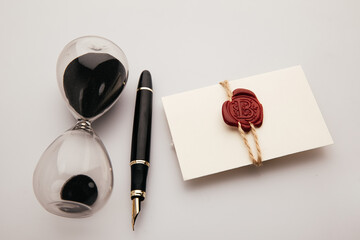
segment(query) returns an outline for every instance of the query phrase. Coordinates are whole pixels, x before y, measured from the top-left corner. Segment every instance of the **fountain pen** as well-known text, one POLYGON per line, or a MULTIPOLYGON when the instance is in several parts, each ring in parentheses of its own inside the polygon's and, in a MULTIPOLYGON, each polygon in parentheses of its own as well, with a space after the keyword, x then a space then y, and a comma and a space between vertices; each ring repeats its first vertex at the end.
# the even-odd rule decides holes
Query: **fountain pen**
POLYGON ((130 164, 131 168, 131 189, 132 211, 132 227, 134 231, 135 221, 141 209, 141 202, 146 198, 146 182, 148 171, 150 164, 150 149, 151 133, 152 111, 152 102, 153 96, 151 73, 146 70, 142 72, 139 80, 136 97, 136 101, 134 117, 132 139, 130 164))

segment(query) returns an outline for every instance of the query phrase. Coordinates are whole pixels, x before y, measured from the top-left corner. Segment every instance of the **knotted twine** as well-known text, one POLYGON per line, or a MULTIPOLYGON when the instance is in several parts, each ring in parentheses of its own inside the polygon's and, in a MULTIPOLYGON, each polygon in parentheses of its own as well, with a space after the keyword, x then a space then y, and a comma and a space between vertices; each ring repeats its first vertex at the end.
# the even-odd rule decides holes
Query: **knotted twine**
MULTIPOLYGON (((251 132, 253 136, 256 148, 257 154, 257 158, 255 158, 249 143, 247 139, 246 134, 242 128, 241 129, 241 124, 242 123, 238 122, 238 130, 243 140, 248 152, 249 156, 252 161, 253 164, 258 167, 263 165, 262 164, 262 155, 260 146, 258 138, 255 127, 250 121, 249 123, 251 127, 251 132)), ((219 83, 225 90, 227 95, 230 102, 232 102, 233 93, 230 89, 229 84, 227 80, 226 80, 219 83)))

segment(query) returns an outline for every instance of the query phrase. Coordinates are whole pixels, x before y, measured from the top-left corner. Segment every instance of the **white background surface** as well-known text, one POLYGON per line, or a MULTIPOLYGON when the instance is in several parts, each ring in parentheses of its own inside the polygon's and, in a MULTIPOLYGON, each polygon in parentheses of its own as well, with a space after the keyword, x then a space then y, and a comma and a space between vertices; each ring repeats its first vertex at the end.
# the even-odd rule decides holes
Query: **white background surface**
POLYGON ((1 123, 0 150, 0 239, 252 239, 360 239, 360 204, 359 118, 360 6, 357 0, 337 1, 333 0, 293 1, 286 0, 260 1, 47 1, 4 1, 0 1, 0 28, 1 32, 0 73, 1 78, 0 97, 1 123), (302 153, 269 162, 262 168, 247 167, 188 182, 183 182, 159 97, 214 84, 223 79, 235 79, 296 65, 302 65, 335 143, 329 147, 302 153), (129 83, 112 110, 94 123, 95 130, 102 139, 111 157, 115 176, 114 191, 107 205, 94 216, 84 219, 67 219, 51 215, 41 208, 35 198, 32 188, 32 174, 40 155, 52 141, 75 123, 58 90, 55 75, 57 56, 65 45, 74 38, 90 34, 106 37, 118 44, 127 55, 130 65, 129 83), (155 91, 153 122, 152 163, 148 180, 148 196, 138 220, 135 233, 131 229, 131 203, 129 199, 130 178, 129 169, 130 146, 136 86, 140 72, 146 68, 152 72, 155 91))

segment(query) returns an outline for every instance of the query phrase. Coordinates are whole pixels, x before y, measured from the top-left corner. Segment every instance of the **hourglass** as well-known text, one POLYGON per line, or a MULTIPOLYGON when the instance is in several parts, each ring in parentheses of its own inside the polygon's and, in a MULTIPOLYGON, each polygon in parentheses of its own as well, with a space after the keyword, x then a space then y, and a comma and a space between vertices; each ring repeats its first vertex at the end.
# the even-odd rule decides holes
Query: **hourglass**
POLYGON ((77 121, 74 127, 68 130, 54 141, 45 151, 41 157, 34 172, 33 181, 33 186, 36 197, 42 206, 51 213, 66 217, 86 217, 100 209, 106 202, 110 196, 113 185, 113 176, 111 163, 107 152, 102 142, 91 127, 91 123, 111 108, 118 98, 124 87, 128 77, 128 66, 126 57, 120 48, 110 41, 99 37, 90 36, 76 39, 65 46, 58 59, 57 66, 57 78, 59 87, 68 107, 77 121))

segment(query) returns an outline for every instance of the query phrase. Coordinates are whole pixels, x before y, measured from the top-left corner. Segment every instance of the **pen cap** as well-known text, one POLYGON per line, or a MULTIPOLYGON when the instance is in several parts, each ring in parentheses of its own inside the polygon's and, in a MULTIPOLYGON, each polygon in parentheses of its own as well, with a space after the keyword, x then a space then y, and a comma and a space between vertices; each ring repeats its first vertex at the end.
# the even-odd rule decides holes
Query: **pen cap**
POLYGON ((150 149, 151 135, 152 113, 152 101, 153 97, 152 86, 152 80, 149 71, 146 70, 141 74, 138 86, 136 100, 134 117, 133 128, 132 143, 131 156, 131 160, 144 160, 150 162, 150 149))
POLYGON ((140 89, 142 87, 153 89, 152 78, 150 72, 148 70, 144 70, 141 74, 138 84, 138 89, 140 89))

